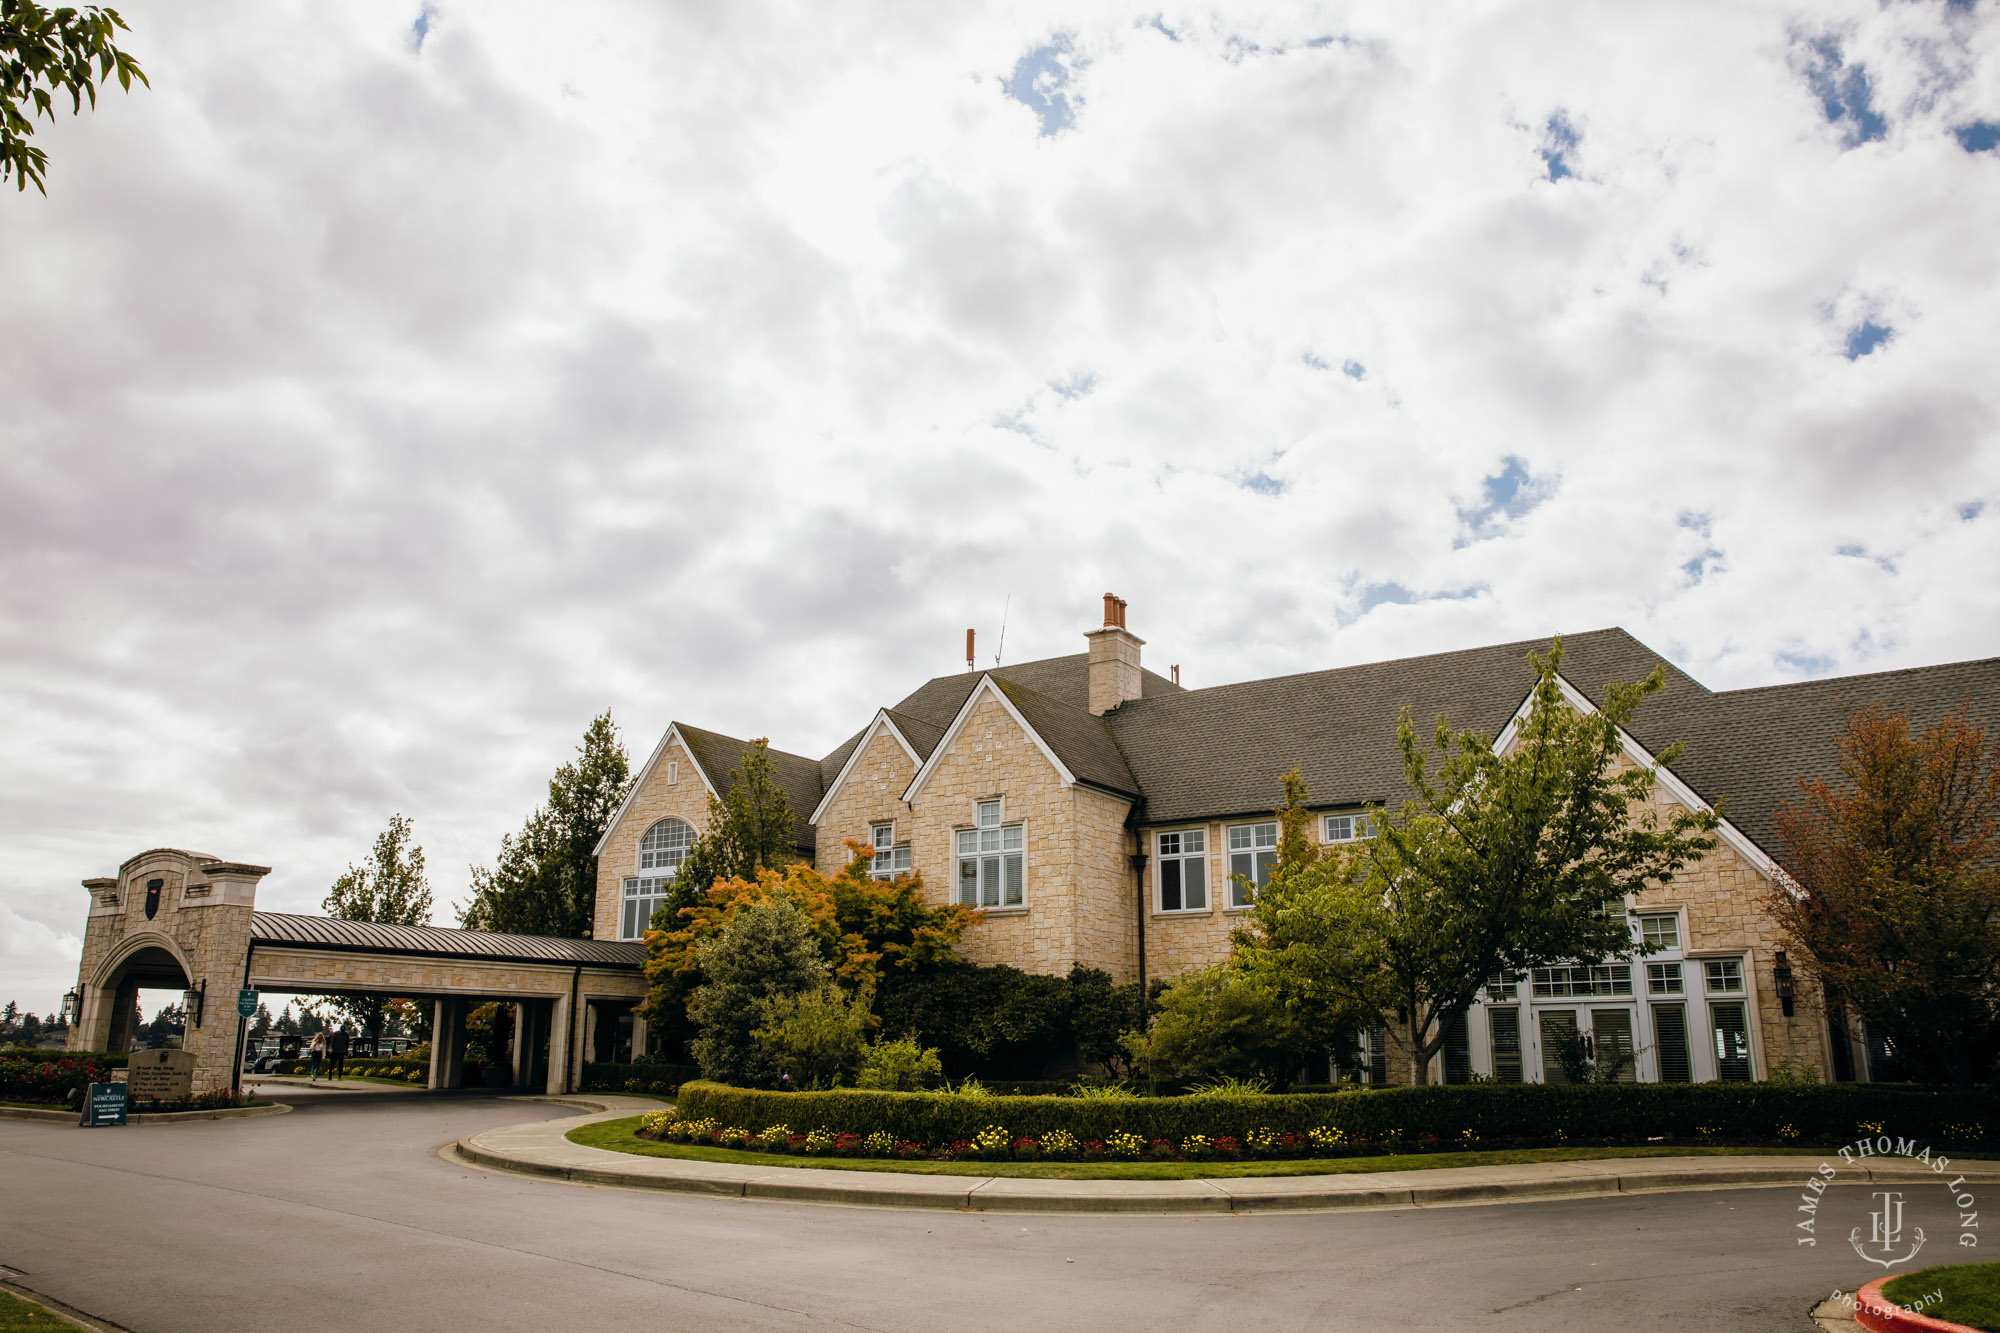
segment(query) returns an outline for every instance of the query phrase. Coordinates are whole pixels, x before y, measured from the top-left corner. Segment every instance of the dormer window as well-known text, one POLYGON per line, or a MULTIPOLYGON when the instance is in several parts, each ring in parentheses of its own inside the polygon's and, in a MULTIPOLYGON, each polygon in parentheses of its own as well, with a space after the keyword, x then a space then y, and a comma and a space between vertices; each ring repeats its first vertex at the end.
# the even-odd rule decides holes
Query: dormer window
POLYGON ((1373 836, 1374 831, 1371 818, 1366 814, 1327 815, 1324 820, 1324 840, 1329 843, 1336 843, 1363 840, 1373 836))
POLYGON ((896 845, 893 822, 871 824, 871 842, 873 849, 871 877, 878 880, 889 880, 900 874, 909 872, 912 866, 910 845, 906 842, 896 845))
POLYGON ((956 835, 958 900, 963 905, 979 908, 1009 908, 1025 906, 1024 829, 1022 823, 1002 824, 1002 803, 998 800, 980 802, 976 809, 977 827, 959 830, 956 835))

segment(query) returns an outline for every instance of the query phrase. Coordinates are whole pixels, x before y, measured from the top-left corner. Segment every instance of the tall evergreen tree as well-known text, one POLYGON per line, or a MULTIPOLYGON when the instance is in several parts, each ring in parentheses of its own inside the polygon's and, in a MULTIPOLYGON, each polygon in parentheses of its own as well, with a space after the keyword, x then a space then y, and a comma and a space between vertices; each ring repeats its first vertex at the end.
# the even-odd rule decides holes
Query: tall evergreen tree
POLYGON ((518 835, 504 835, 494 867, 472 867, 472 897, 459 911, 463 927, 505 933, 580 938, 589 937, 594 919, 597 877, 596 846, 630 787, 630 761, 608 710, 588 724, 575 759, 562 765, 550 780, 547 803, 529 815, 518 835))
MULTIPOLYGON (((413 821, 398 812, 375 841, 369 860, 359 865, 353 864, 335 881, 321 907, 329 914, 340 919, 400 925, 428 925, 433 906, 433 895, 427 880, 423 848, 413 842, 413 821)), ((370 1040, 380 1039, 385 1025, 387 996, 330 995, 324 998, 354 1023, 370 1040)))

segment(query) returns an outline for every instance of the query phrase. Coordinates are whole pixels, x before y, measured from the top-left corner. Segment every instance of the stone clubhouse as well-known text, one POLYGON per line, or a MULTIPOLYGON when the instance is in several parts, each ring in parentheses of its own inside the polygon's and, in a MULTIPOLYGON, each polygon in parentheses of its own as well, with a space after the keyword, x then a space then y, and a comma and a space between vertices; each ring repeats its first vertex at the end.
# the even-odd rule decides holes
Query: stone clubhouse
MULTIPOLYGON (((1331 844, 1366 836, 1369 809, 1400 804, 1405 790, 1394 733, 1400 711, 1477 728, 1507 744, 1535 679, 1525 657, 1544 643, 1518 642, 1194 690, 1144 668, 1124 601, 1110 595, 1083 653, 934 678, 876 714, 843 744, 821 758, 768 750, 794 815, 797 852, 829 874, 845 864, 849 839, 872 848, 877 875, 919 871, 930 893, 978 912, 961 948, 971 960, 1060 974, 1079 964, 1123 977, 1167 977, 1226 958, 1232 924, 1275 864, 1280 777, 1296 763, 1309 783, 1317 836, 1331 844)), ((1611 680, 1637 681, 1662 666, 1668 685, 1645 704, 1626 739, 1626 759, 1643 766, 1677 740, 1686 750, 1654 786, 1657 805, 1723 810, 1719 846, 1691 870, 1626 904, 1634 932, 1652 952, 1496 977, 1428 1072, 1432 1081, 1557 1081, 1554 1044, 1573 1032, 1630 1052, 1639 1081, 1754 1080, 1784 1060, 1837 1080, 1880 1078, 1891 1053, 1796 976, 1761 905, 1782 851, 1773 814, 1805 778, 1837 780, 1835 738, 1854 711, 1881 702, 1926 727, 1959 705, 1989 725, 2000 718, 2000 659, 1730 691, 1710 691, 1619 628, 1564 637, 1563 687, 1572 707, 1594 710, 1611 680)), ((186 988, 197 1087, 231 1082, 242 1033, 232 1002, 237 989, 414 996, 435 1004, 431 1087, 459 1084, 466 1011, 490 1000, 514 1005, 513 1083, 554 1093, 578 1087, 584 1062, 647 1052, 641 935, 749 742, 674 721, 651 752, 601 841, 594 938, 571 940, 370 924, 255 910, 256 886, 269 869, 171 848, 141 852, 108 877, 83 881, 90 903, 71 1042, 78 1049, 129 1048, 140 986, 186 988)), ((1366 1082, 1408 1082, 1413 1072, 1386 1028, 1375 1030, 1343 1071, 1366 1082)))

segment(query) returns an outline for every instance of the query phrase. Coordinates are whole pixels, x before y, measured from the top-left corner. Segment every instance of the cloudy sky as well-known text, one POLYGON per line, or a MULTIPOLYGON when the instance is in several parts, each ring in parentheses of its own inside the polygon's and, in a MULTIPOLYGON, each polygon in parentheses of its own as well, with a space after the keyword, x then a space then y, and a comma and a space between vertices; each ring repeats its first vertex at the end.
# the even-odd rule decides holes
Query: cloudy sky
POLYGON ((925 676, 960 667, 966 625, 1012 660, 1079 651, 1106 589, 1125 595, 1150 663, 1202 684, 1618 623, 1719 688, 2000 654, 2000 3, 1266 4, 1159 10, 1111 4, 543 5, 134 0, 121 6, 153 87, 43 129, 49 196, 0 194, 0 994, 42 1011, 73 981, 84 878, 161 843, 275 865, 261 904, 307 911, 394 811, 412 815, 429 854, 441 917, 603 707, 642 755, 674 717, 820 754, 925 676))

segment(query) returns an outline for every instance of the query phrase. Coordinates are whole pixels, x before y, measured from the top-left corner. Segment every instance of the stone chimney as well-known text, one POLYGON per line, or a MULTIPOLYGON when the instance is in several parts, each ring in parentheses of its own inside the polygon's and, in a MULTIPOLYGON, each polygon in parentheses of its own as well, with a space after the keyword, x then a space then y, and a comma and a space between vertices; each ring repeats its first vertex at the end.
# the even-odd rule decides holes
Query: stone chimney
POLYGON ((1125 627, 1127 602, 1107 592, 1104 597, 1104 626, 1085 634, 1089 644, 1088 677, 1090 713, 1100 716, 1141 695, 1141 649, 1144 643, 1125 627))

